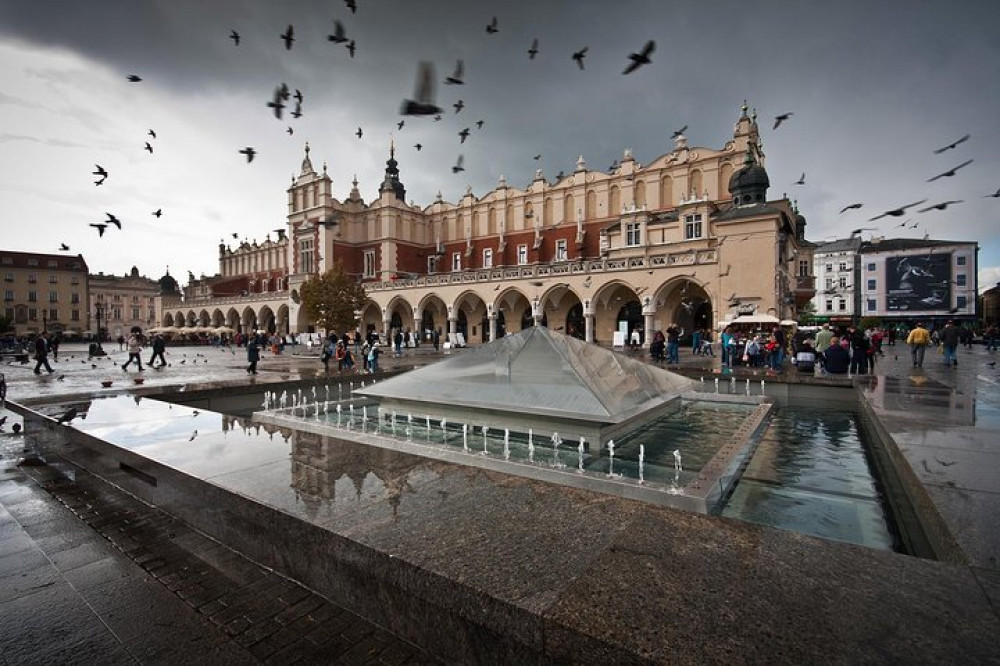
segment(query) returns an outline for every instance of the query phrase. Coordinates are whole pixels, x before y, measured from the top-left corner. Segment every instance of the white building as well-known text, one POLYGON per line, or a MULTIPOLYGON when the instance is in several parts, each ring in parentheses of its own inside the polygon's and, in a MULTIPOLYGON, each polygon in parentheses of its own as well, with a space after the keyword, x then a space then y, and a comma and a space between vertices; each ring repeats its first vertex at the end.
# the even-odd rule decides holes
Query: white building
POLYGON ((815 249, 813 262, 816 279, 816 294, 812 300, 816 316, 836 322, 851 323, 860 315, 856 284, 859 266, 859 257, 858 252, 862 245, 862 239, 856 236, 821 244, 815 249))

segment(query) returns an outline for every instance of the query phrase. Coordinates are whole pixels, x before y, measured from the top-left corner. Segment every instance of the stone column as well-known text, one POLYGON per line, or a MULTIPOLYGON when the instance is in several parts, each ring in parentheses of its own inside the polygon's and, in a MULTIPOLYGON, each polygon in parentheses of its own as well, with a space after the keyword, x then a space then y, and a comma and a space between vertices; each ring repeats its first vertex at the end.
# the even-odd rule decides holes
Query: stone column
POLYGON ((489 332, 489 341, 495 341, 497 338, 497 316, 491 304, 488 310, 489 332))
POLYGON ((594 343, 594 320, 595 316, 590 307, 590 301, 585 301, 584 304, 585 332, 585 341, 589 343, 594 343))
POLYGON ((535 326, 541 326, 543 318, 544 312, 543 307, 540 301, 537 298, 532 301, 532 316, 535 326))
POLYGON ((383 309, 382 316, 383 314, 383 334, 387 341, 390 346, 392 345, 391 332, 391 316, 387 310, 383 309))
POLYGON ((654 323, 654 316, 656 312, 655 305, 648 296, 644 302, 642 313, 644 317, 644 326, 642 347, 648 349, 651 341, 654 323))

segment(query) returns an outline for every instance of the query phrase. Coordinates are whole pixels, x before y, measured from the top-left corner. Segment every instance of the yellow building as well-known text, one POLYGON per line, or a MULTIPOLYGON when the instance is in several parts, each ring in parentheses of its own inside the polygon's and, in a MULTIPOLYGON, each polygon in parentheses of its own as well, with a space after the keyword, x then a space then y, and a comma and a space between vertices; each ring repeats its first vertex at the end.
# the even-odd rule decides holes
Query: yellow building
MULTIPOLYGON (((340 262, 363 283, 370 299, 360 316, 362 330, 410 329, 422 333, 438 328, 475 344, 540 323, 600 344, 613 344, 616 332, 651 331, 676 323, 685 328, 713 328, 742 314, 772 315, 777 320, 795 318, 798 308, 815 295, 811 256, 813 245, 805 239, 805 221, 788 199, 767 200, 768 181, 756 120, 743 106, 730 140, 717 149, 690 146, 682 134, 673 138, 673 149, 643 166, 628 149, 610 172, 591 170, 581 156, 573 172, 550 181, 539 169, 524 189, 510 186, 502 175, 495 189, 477 197, 470 189, 456 202, 445 202, 441 196, 424 208, 408 204, 392 149, 377 199, 365 204, 356 183, 344 201, 335 199, 329 174, 313 169, 308 146, 299 173, 288 190, 287 234, 278 241, 285 246, 287 278, 274 291, 209 294, 164 303, 164 325, 194 321, 299 333, 311 330, 297 293, 303 282, 340 262)), ((256 245, 220 253, 220 282, 233 282, 235 266, 252 266, 251 253, 262 252, 256 245)), ((258 265, 256 269, 236 269, 247 280, 267 269, 258 265)))
POLYGON ((69 336, 82 334, 87 328, 86 312, 88 297, 87 265, 81 254, 77 256, 0 251, 0 269, 3 273, 4 283, 4 315, 16 335, 36 334, 45 331, 65 334, 69 336))
POLYGON ((89 310, 92 319, 88 325, 88 330, 96 334, 99 326, 101 333, 101 339, 115 339, 121 336, 127 337, 131 328, 137 326, 144 329, 154 326, 160 320, 156 306, 156 298, 160 290, 158 282, 144 276, 139 275, 137 267, 133 266, 129 274, 122 276, 99 274, 89 276, 90 305, 89 310))

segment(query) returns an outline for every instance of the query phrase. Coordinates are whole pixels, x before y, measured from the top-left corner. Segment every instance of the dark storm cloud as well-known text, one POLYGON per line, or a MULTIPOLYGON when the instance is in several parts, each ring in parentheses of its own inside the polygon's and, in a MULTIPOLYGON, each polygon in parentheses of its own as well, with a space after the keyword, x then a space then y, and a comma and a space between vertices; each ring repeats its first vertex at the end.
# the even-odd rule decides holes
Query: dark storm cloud
MULTIPOLYGON (((132 92, 156 91, 177 101, 167 112, 182 115, 201 98, 230 95, 246 102, 245 111, 224 120, 244 132, 240 143, 264 142, 254 166, 282 175, 271 197, 281 203, 289 172, 298 170, 303 141, 311 141, 315 167, 328 160, 337 197, 346 197, 352 173, 358 173, 365 198, 375 196, 391 132, 409 198, 428 206, 439 189, 446 200, 457 201, 468 182, 482 196, 504 175, 513 187, 526 187, 538 167, 551 179, 560 171, 571 172, 582 153, 591 169, 604 170, 629 147, 644 164, 673 149, 670 132, 686 124, 690 145, 718 149, 729 139, 743 99, 759 111, 772 195, 797 198, 815 240, 846 234, 852 213, 838 216, 839 207, 856 200, 880 211, 925 196, 968 200, 966 208, 925 222, 929 233, 975 238, 979 232, 969 219, 995 219, 996 203, 978 194, 995 191, 1000 132, 993 118, 1000 96, 995 69, 1000 53, 995 33, 1000 3, 907 0, 834 2, 706 0, 697 2, 605 1, 480 3, 463 1, 361 0, 356 15, 338 1, 257 2, 184 0, 75 2, 0 0, 0 41, 66 50, 110 68, 132 92), (434 62, 442 121, 410 119, 397 131, 400 101, 413 93, 418 60, 434 62), (960 157, 977 159, 960 177, 930 189, 925 179, 949 167, 930 151, 970 132, 960 157), (305 94, 303 119, 277 122, 264 105, 282 80, 305 94), (651 39, 658 44, 651 64, 628 76, 620 75, 629 55, 651 39), (337 18, 357 45, 356 57, 327 39, 337 18), (445 86, 441 83, 459 58, 465 61, 466 86, 445 86), (279 36, 289 23, 295 26, 296 44, 287 52, 279 36), (570 55, 587 46, 586 69, 580 72, 570 55), (267 143, 289 126, 296 134, 278 146, 267 143), (795 114, 777 130, 771 130, 773 116, 790 111, 795 114), (467 170, 455 176, 449 169, 462 152, 467 170), (496 13, 500 32, 488 36, 484 27, 496 13), (526 49, 538 38, 539 56, 529 61, 526 49), (810 175, 807 186, 792 186, 803 170, 810 175), (469 141, 460 145, 457 132, 471 126, 469 141), (124 83, 131 72, 143 76, 143 83, 124 83), (457 115, 450 106, 460 98, 467 107, 457 115), (242 37, 238 47, 227 37, 234 28, 242 37), (364 127, 364 140, 352 137, 358 125, 364 127)), ((72 85, 72 72, 38 68, 35 73, 53 85, 72 85)), ((983 242, 1000 264, 1000 247, 994 233, 981 232, 983 242)), ((0 104, 29 104, 5 91, 0 104)), ((89 127, 101 128, 101 118, 89 117, 89 127)))

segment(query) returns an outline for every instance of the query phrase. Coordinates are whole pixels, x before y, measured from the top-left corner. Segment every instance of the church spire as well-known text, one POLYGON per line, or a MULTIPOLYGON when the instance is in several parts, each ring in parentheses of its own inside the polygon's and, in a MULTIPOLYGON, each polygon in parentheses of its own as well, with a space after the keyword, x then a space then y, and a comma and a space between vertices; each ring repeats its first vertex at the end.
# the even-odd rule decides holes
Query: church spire
POLYGON ((390 156, 386 163, 385 177, 379 191, 382 193, 393 193, 398 200, 405 201, 405 188, 399 179, 398 163, 394 157, 394 142, 391 137, 390 142, 390 156))
POLYGON ((307 141, 304 149, 305 155, 301 165, 300 177, 314 174, 315 172, 309 156, 310 151, 310 147, 307 141))

